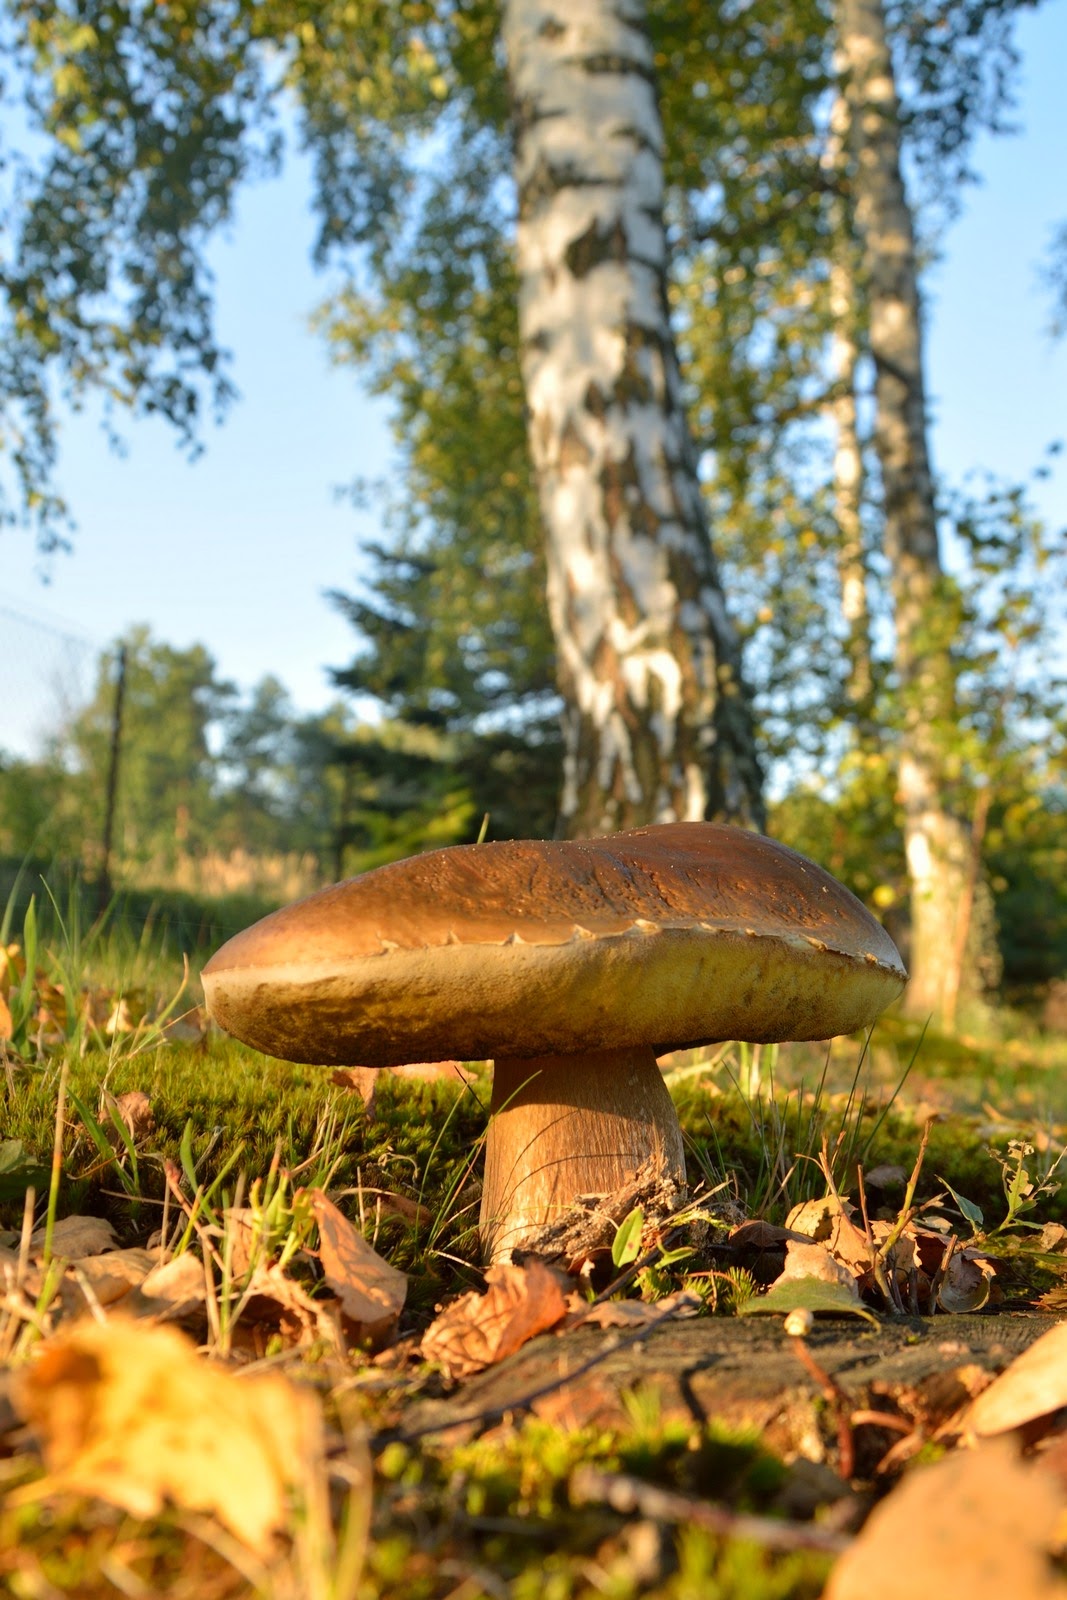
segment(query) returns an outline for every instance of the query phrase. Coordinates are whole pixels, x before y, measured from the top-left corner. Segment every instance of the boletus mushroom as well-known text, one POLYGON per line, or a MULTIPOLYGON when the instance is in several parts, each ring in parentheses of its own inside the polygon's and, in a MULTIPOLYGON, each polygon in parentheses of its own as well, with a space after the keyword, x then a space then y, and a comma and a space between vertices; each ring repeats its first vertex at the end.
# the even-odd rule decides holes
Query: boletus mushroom
POLYGON ((384 1067, 445 1056, 495 1061, 481 1218, 483 1252, 499 1261, 583 1194, 613 1192, 644 1166, 683 1185, 684 1157, 679 1123, 656 1060, 675 1048, 734 1039, 758 1042, 828 1038, 869 1024, 902 990, 906 975, 893 941, 856 898, 816 864, 763 836, 730 826, 692 822, 659 825, 583 842, 520 841, 449 847, 384 866, 281 909, 230 940, 204 967, 208 1008, 224 1029, 267 1053, 294 1061, 384 1067))

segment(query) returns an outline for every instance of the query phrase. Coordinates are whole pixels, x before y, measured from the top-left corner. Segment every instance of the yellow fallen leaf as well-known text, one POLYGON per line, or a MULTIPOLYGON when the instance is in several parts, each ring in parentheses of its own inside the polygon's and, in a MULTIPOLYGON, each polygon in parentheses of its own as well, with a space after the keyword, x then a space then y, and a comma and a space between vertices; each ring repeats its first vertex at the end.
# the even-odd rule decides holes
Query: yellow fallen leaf
POLYGON ((473 1292, 464 1295, 443 1310, 423 1336, 420 1349, 424 1359, 438 1362, 451 1377, 466 1377, 506 1358, 529 1340, 560 1322, 569 1308, 558 1275, 536 1259, 520 1267, 508 1264, 489 1268, 486 1273, 488 1288, 485 1294, 473 1292))
POLYGON ((1067 1407, 1067 1321, 1052 1328, 1014 1359, 1008 1367, 974 1400, 962 1419, 962 1430, 965 1435, 983 1436, 1000 1434, 1067 1407))
POLYGON ((15 1378, 13 1402, 39 1438, 48 1476, 20 1491, 22 1502, 65 1491, 102 1499, 140 1517, 154 1516, 167 1501, 190 1511, 211 1512, 238 1538, 263 1557, 269 1555, 275 1536, 288 1526, 290 1491, 320 1480, 324 1471, 321 1414, 312 1394, 277 1376, 237 1377, 198 1356, 193 1345, 175 1330, 113 1318, 104 1323, 85 1323, 45 1344, 35 1364, 15 1378))
POLYGON ((339 1297, 343 1316, 356 1329, 356 1337, 378 1342, 390 1331, 403 1308, 407 1291, 407 1277, 384 1260, 321 1190, 311 1190, 310 1199, 319 1230, 319 1258, 327 1285, 339 1297))
POLYGON ((1021 1461, 1009 1441, 996 1440, 975 1451, 957 1452, 931 1467, 914 1469, 873 1512, 857 1539, 833 1569, 823 1600, 914 1600, 918 1596, 960 1600, 1067 1600, 1067 1581, 1055 1571, 1051 1557, 1064 1498, 1052 1475, 1021 1461))

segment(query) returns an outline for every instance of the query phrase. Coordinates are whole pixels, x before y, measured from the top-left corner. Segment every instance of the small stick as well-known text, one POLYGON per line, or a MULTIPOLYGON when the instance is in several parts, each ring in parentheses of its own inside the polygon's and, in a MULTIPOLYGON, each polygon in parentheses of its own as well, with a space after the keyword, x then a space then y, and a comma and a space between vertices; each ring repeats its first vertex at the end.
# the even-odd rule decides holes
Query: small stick
POLYGON ((653 1521, 699 1526, 720 1535, 751 1540, 770 1550, 783 1551, 811 1550, 839 1554, 852 1543, 849 1537, 818 1525, 789 1523, 768 1517, 739 1512, 681 1493, 664 1490, 630 1475, 608 1473, 588 1466, 576 1468, 570 1477, 569 1491, 572 1505, 605 1504, 624 1514, 634 1512, 653 1521))
POLYGON ((851 1414, 852 1408, 850 1398, 833 1377, 820 1366, 802 1337, 795 1335, 790 1340, 795 1354, 810 1375, 819 1385, 824 1397, 833 1409, 837 1426, 840 1476, 848 1482, 853 1477, 855 1464, 851 1414))
POLYGON ((958 1244, 958 1236, 953 1233, 949 1237, 941 1262, 936 1272, 930 1288, 929 1305, 929 1310, 932 1315, 936 1312, 940 1292, 945 1280, 952 1259, 958 1244))
POLYGON ((912 1422, 896 1414, 877 1410, 861 1409, 853 1412, 850 1418, 853 1428, 860 1426, 873 1426, 907 1435, 913 1432, 914 1426, 912 1422))

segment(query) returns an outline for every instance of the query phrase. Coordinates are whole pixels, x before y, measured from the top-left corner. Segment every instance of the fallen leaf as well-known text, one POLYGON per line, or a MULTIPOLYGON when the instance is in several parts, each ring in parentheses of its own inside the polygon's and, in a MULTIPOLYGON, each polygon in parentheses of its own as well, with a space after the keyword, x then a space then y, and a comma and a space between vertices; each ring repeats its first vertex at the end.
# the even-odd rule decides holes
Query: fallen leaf
POLYGON ((800 1203, 793 1207, 786 1217, 785 1226, 787 1230, 803 1235, 817 1242, 823 1242, 829 1239, 835 1222, 840 1213, 840 1208, 834 1198, 828 1195, 821 1198, 800 1203))
POLYGON ((287 1276, 280 1266, 273 1264, 256 1268, 242 1293, 244 1304, 242 1317, 249 1322, 276 1323, 286 1342, 301 1345, 323 1341, 336 1351, 341 1344, 339 1328, 330 1304, 314 1298, 295 1280, 287 1276))
POLYGON ((149 1315, 160 1321, 182 1318, 203 1304, 206 1298, 206 1284, 202 1262, 190 1251, 186 1251, 170 1260, 155 1266, 140 1283, 140 1295, 145 1299, 138 1304, 149 1315))
MULTIPOLYGON (((132 1090, 118 1096, 107 1096, 107 1107, 116 1114, 125 1126, 132 1140, 136 1143, 152 1132, 155 1126, 154 1117, 149 1097, 142 1091, 132 1090)), ((108 1130, 113 1143, 119 1143, 117 1129, 108 1130)))
POLYGON ((334 1085, 353 1091, 359 1095, 367 1112, 368 1119, 373 1121, 379 1069, 355 1066, 336 1068, 330 1072, 330 1080, 334 1085))
POLYGON ((764 1251, 778 1249, 784 1254, 784 1248, 789 1239, 796 1236, 789 1229, 758 1219, 754 1219, 742 1223, 732 1229, 728 1236, 728 1243, 739 1251, 748 1250, 764 1251))
POLYGON ((794 1310, 806 1310, 814 1313, 859 1315, 875 1324, 878 1320, 861 1305, 858 1283, 853 1273, 833 1258, 825 1245, 789 1240, 784 1270, 763 1295, 752 1297, 742 1308, 745 1314, 784 1313, 794 1310))
POLYGON ((869 1170, 864 1173, 865 1183, 868 1189, 874 1188, 878 1189, 903 1188, 906 1182, 907 1174, 903 1167, 895 1164, 883 1163, 869 1170))
POLYGON ((979 1310, 988 1302, 996 1269, 989 1260, 964 1250, 953 1254, 937 1294, 938 1305, 948 1313, 969 1313, 979 1310))
POLYGON ((874 1255, 865 1233, 851 1221, 853 1207, 841 1203, 833 1194, 818 1200, 805 1202, 793 1208, 786 1220, 787 1229, 806 1236, 825 1246, 835 1260, 851 1272, 855 1278, 862 1278, 870 1272, 874 1263, 874 1255))
POLYGON ((431 1081, 447 1079, 465 1084, 474 1081, 476 1075, 458 1061, 446 1060, 441 1062, 409 1063, 380 1069, 361 1066, 341 1067, 331 1071, 330 1080, 334 1085, 354 1091, 362 1098, 369 1120, 374 1120, 376 1108, 376 1096, 383 1074, 410 1080, 431 1081))
POLYGON ((167 1501, 193 1511, 212 1512, 235 1536, 262 1556, 269 1555, 275 1536, 290 1524, 289 1492, 324 1476, 321 1415, 312 1394, 277 1376, 236 1377, 197 1356, 194 1346, 173 1328, 149 1327, 114 1316, 106 1324, 88 1323, 45 1344, 35 1364, 16 1378, 12 1395, 18 1411, 39 1437, 48 1476, 19 1492, 23 1502, 64 1490, 102 1499, 144 1519, 156 1515, 167 1501))
MULTIPOLYGON (((70 1260, 79 1260, 85 1257, 96 1256, 114 1247, 116 1241, 115 1230, 109 1222, 99 1217, 73 1215, 55 1222, 52 1236, 52 1255, 70 1260)), ((39 1258, 43 1253, 46 1237, 46 1227, 42 1225, 33 1232, 30 1243, 31 1253, 39 1258)))
POLYGON ((444 1309, 425 1332, 420 1346, 423 1359, 439 1363, 450 1377, 466 1377, 502 1360, 531 1339, 561 1321, 568 1308, 559 1276, 536 1259, 520 1267, 508 1264, 491 1267, 486 1271, 487 1291, 466 1293, 444 1309))
POLYGON ((665 1320, 673 1316, 683 1317, 697 1314, 703 1305, 699 1297, 691 1292, 680 1291, 653 1302, 632 1299, 607 1301, 592 1305, 582 1303, 578 1296, 570 1296, 571 1300, 576 1301, 561 1326, 560 1331, 566 1331, 575 1326, 620 1327, 637 1328, 652 1321, 665 1320))
POLYGON ((113 1006, 105 1024, 105 1032, 109 1037, 134 1031, 135 1026, 126 998, 120 996, 113 1006))
POLYGON ((319 1258, 327 1285, 339 1297, 343 1316, 353 1327, 356 1338, 380 1343, 392 1328, 404 1306, 407 1290, 407 1277, 384 1260, 322 1191, 310 1190, 311 1205, 319 1230, 319 1258))
POLYGON ((68 1313, 84 1311, 90 1296, 101 1306, 113 1305, 141 1285, 156 1266, 156 1253, 140 1248, 130 1248, 84 1258, 70 1262, 61 1287, 62 1308, 68 1313), (88 1294, 82 1284, 88 1285, 88 1294))
POLYGON ((1050 1329, 1023 1352, 975 1398, 960 1421, 964 1435, 986 1436, 1004 1433, 1067 1406, 1067 1325, 1067 1321, 1050 1329))
POLYGON ((997 1440, 975 1451, 957 1452, 931 1467, 914 1469, 873 1512, 860 1535, 834 1567, 823 1600, 914 1600, 918 1594, 945 1600, 1067 1600, 1067 1583, 1053 1568, 1050 1555, 1064 1503, 1053 1476, 1021 1462, 1010 1442, 997 1440))
POLYGON ((847 1288, 854 1298, 858 1299, 858 1290, 855 1275, 832 1255, 827 1247, 817 1244, 808 1244, 792 1240, 787 1243, 786 1258, 782 1273, 771 1287, 786 1281, 813 1279, 829 1283, 837 1283, 847 1288))

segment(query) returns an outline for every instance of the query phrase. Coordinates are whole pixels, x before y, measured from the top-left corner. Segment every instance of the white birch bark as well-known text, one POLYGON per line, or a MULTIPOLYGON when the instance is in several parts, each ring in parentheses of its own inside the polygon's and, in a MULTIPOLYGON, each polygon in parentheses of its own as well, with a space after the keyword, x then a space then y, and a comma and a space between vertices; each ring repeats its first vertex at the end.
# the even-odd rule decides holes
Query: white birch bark
POLYGON ((735 634, 727 615, 710 543, 683 402, 667 307, 661 128, 643 0, 503 0, 503 31, 514 111, 519 215, 520 330, 530 445, 546 533, 549 607, 564 703, 565 767, 560 829, 577 836, 658 821, 716 817, 761 824, 761 784, 735 634))
MULTIPOLYGON (((845 73, 857 227, 862 246, 876 391, 874 439, 882 477, 885 552, 889 560, 895 620, 895 668, 905 714, 897 776, 910 887, 911 933, 909 1008, 918 1014, 942 1011, 970 852, 968 830, 946 805, 944 745, 953 716, 953 686, 939 590, 943 579, 933 484, 928 452, 920 305, 913 221, 902 178, 899 110, 882 0, 837 0, 838 45, 845 73)), ((962 989, 981 989, 973 959, 962 989)))
MULTIPOLYGON (((833 466, 834 503, 838 532, 837 559, 848 668, 846 691, 849 703, 864 719, 868 715, 873 686, 868 579, 862 517, 864 486, 863 452, 858 420, 856 387, 859 346, 857 331, 860 294, 857 254, 850 209, 843 193, 834 202, 835 241, 830 266, 829 293, 832 324, 830 364, 834 392, 830 407, 835 436, 833 466)), ((843 184, 847 173, 848 106, 843 94, 837 94, 832 111, 826 166, 843 184)))

